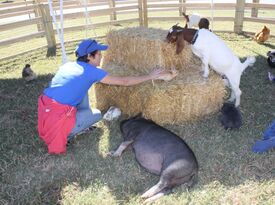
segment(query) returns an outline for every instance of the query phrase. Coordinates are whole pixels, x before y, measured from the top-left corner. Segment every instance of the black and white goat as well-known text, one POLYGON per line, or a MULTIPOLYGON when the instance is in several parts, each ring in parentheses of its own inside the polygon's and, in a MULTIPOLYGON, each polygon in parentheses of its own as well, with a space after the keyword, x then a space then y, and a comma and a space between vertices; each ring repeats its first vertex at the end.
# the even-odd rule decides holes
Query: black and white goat
POLYGON ((236 107, 240 105, 241 90, 239 89, 240 79, 243 72, 248 66, 252 66, 256 61, 255 57, 248 57, 244 63, 241 63, 239 59, 223 41, 213 33, 206 29, 194 29, 178 28, 178 26, 173 26, 169 31, 166 38, 167 42, 172 43, 176 43, 176 53, 178 54, 182 51, 184 47, 185 41, 189 42, 191 45, 192 52, 200 58, 202 62, 203 77, 207 78, 209 74, 209 66, 213 69, 220 74, 225 75, 229 81, 232 92, 229 101, 235 101, 235 105, 236 107))
POLYGON ((209 25, 210 23, 208 19, 201 16, 202 15, 196 14, 187 15, 183 12, 182 14, 186 21, 185 29, 186 28, 199 27, 200 29, 202 28, 209 29, 209 25))

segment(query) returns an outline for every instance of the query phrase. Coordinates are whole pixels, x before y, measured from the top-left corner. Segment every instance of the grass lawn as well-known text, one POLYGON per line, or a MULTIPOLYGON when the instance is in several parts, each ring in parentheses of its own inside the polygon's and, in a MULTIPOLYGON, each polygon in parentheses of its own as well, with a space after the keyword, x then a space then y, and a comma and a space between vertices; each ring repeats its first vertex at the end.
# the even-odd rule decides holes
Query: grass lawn
MULTIPOLYGON (((135 160, 134 154, 129 150, 124 153, 120 159, 112 159, 106 156, 107 152, 117 147, 121 141, 119 126, 119 121, 109 123, 103 122, 98 123, 98 127, 93 133, 80 135, 69 148, 66 155, 58 156, 48 155, 45 145, 38 137, 36 129, 37 119, 37 99, 52 77, 61 63, 61 56, 45 58, 46 50, 41 49, 33 52, 0 62, 0 190, 0 204, 90 204, 94 205, 125 204, 133 205, 143 203, 139 197, 144 191, 157 183, 158 177, 145 172, 135 160), (25 63, 30 63, 33 69, 39 76, 37 80, 31 83, 24 82, 21 78, 21 72, 25 63)), ((166 125, 165 127, 171 130, 183 138, 190 146, 197 157, 200 168, 198 181, 192 189, 188 190, 183 186, 174 189, 173 193, 158 200, 155 204, 181 205, 186 204, 228 204, 237 205, 259 204, 270 205, 275 204, 275 154, 274 149, 264 154, 256 154, 251 151, 251 147, 256 140, 261 138, 262 133, 275 117, 275 84, 267 81, 267 73, 269 69, 266 60, 266 54, 268 50, 275 49, 275 39, 271 38, 264 44, 258 44, 249 36, 238 35, 225 33, 217 33, 243 62, 245 56, 256 55, 257 61, 253 67, 246 70, 243 74, 240 87, 243 93, 240 107, 244 123, 240 130, 225 131, 217 121, 218 113, 191 123, 184 123, 180 125, 166 125)), ((70 60, 74 60, 73 52, 75 43, 66 45, 70 60)), ((15 46, 1 48, 0 53, 15 53, 15 46)), ((92 89, 90 89, 90 103, 95 106, 92 89)), ((32 41, 23 44, 26 49, 33 46, 32 41)), ((149 26, 159 27, 158 23, 153 23, 149 26)), ((169 27, 167 23, 163 28, 169 27)), ((38 42, 39 38, 33 41, 38 42)))

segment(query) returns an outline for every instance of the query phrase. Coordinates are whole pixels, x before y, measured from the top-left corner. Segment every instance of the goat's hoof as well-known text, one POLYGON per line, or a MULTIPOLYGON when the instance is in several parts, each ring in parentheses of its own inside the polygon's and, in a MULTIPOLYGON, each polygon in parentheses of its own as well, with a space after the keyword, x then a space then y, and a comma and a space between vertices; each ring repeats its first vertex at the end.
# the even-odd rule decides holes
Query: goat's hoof
POLYGON ((208 78, 209 74, 210 73, 206 73, 204 71, 202 75, 204 78, 208 78))

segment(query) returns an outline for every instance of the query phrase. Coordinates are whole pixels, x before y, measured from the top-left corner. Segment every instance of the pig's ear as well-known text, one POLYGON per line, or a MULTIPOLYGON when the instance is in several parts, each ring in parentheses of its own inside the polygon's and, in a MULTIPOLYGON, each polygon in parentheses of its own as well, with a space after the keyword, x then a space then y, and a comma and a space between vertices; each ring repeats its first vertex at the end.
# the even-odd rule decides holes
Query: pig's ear
POLYGON ((143 116, 142 112, 139 113, 135 116, 132 118, 135 119, 142 118, 143 116))

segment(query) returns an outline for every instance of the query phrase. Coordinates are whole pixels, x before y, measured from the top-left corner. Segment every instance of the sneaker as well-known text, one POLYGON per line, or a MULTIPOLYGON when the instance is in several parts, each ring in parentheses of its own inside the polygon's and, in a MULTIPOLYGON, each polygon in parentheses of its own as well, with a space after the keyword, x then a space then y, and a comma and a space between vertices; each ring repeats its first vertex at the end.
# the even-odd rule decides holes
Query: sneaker
POLYGON ((275 77, 270 73, 272 72, 268 72, 268 77, 269 81, 275 81, 275 77))
POLYGON ((275 148, 275 136, 273 137, 272 137, 266 140, 260 140, 256 141, 252 148, 252 151, 256 153, 263 153, 273 148, 275 148))
POLYGON ((264 132, 263 135, 263 139, 266 140, 270 138, 271 137, 275 136, 275 119, 264 132))
POLYGON ((76 137, 80 135, 89 133, 96 129, 97 127, 93 125, 79 132, 74 135, 69 135, 67 139, 67 146, 71 144, 72 140, 76 138, 76 137))
POLYGON ((91 126, 77 133, 76 134, 75 136, 82 135, 80 134, 85 134, 89 133, 97 128, 96 126, 91 126))

